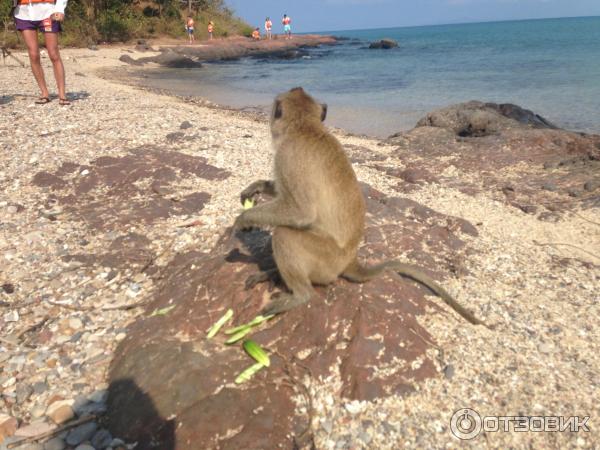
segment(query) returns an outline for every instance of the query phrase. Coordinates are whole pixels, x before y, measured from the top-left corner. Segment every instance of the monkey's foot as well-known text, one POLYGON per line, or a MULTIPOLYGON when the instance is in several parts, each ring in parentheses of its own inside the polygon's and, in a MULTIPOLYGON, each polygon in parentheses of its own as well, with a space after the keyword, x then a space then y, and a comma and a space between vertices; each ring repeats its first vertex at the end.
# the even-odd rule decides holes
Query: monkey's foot
POLYGON ((288 293, 280 293, 277 297, 272 299, 263 309, 261 312, 262 315, 267 316, 266 315, 279 314, 290 310, 307 302, 307 299, 300 298, 288 293))
POLYGON ((259 272, 248 277, 245 282, 245 289, 249 290, 255 287, 257 284, 269 281, 271 282, 270 286, 269 291, 271 291, 274 285, 279 278, 279 274, 276 268, 274 268, 264 272, 259 272))

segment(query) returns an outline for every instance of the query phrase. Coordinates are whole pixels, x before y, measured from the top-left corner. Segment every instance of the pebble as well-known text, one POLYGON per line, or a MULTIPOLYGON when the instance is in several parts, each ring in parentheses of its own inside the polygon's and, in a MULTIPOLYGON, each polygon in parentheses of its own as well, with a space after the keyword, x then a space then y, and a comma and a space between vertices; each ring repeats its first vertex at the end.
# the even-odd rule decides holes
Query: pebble
POLYGON ((39 395, 47 391, 48 387, 48 386, 45 382, 41 382, 41 381, 33 384, 33 392, 34 394, 39 395))
POLYGON ((455 373, 455 369, 453 365, 452 364, 448 364, 444 369, 444 376, 448 379, 452 379, 455 373))
POLYGON ((63 450, 66 448, 66 444, 64 440, 62 438, 58 437, 54 437, 46 442, 44 445, 44 450, 63 450))
POLYGON ((4 437, 5 438, 14 435, 18 427, 18 423, 17 419, 11 416, 4 414, 0 413, 0 443, 4 437))
POLYGON ((68 445, 75 446, 89 439, 93 436, 97 429, 97 424, 94 422, 89 422, 72 429, 68 434, 66 438, 66 442, 68 445))
POLYGON ((77 318, 70 318, 68 322, 70 328, 74 330, 79 330, 83 327, 83 323, 81 319, 77 318))
POLYGON ((76 447, 75 450, 95 450, 95 449, 92 445, 86 444, 81 444, 76 447))
POLYGON ((91 440, 92 447, 99 449, 103 449, 111 445, 113 439, 111 434, 108 430, 104 429, 99 429, 94 435, 91 440))
POLYGON ((18 312, 15 310, 9 312, 4 315, 4 321, 7 322, 18 322, 20 317, 18 312))
POLYGON ((364 406, 358 401, 353 401, 345 404, 345 408, 349 413, 354 415, 360 413, 364 408, 364 406))
POLYGON ((37 421, 30 424, 20 428, 15 432, 15 436, 24 437, 30 437, 39 435, 53 430, 57 427, 44 421, 37 421))
POLYGON ((18 210, 17 206, 13 205, 11 205, 7 207, 6 210, 8 214, 15 214, 19 211, 18 210))
POLYGON ((21 446, 17 447, 18 450, 44 450, 44 448, 43 444, 37 443, 28 443, 21 446))
POLYGON ((547 354, 552 353, 553 349, 553 347, 551 344, 547 343, 543 343, 538 346, 538 350, 542 353, 547 354))
POLYGON ((327 420, 322 421, 321 423, 321 427, 325 430, 327 434, 329 434, 331 433, 333 428, 333 424, 331 420, 325 419, 327 420))
POLYGON ((27 401, 33 393, 33 388, 30 384, 19 383, 16 389, 16 400, 18 404, 21 404, 27 401))
POLYGON ((49 405, 46 414, 54 423, 58 424, 62 424, 74 418, 75 414, 72 408, 73 400, 59 400, 61 401, 56 401, 49 405))

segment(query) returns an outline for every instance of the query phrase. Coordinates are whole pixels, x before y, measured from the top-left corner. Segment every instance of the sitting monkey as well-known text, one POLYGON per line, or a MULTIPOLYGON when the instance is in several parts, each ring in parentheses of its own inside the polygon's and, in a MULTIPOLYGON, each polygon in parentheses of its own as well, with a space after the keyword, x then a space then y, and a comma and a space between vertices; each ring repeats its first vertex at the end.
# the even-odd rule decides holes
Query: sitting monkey
MULTIPOLYGON (((262 314, 282 313, 308 301, 315 295, 313 284, 327 285, 341 276, 353 282, 364 282, 379 275, 386 270, 393 270, 426 286, 471 323, 484 324, 459 304, 438 284, 416 267, 392 260, 370 267, 361 266, 357 258, 358 247, 363 238, 365 226, 365 201, 352 166, 341 145, 322 123, 326 117, 327 106, 318 103, 301 88, 295 88, 275 98, 270 121, 273 145, 276 150, 273 181, 261 180, 254 182, 241 193, 242 204, 261 193, 272 196, 273 200, 242 212, 235 221, 234 230, 256 227, 274 227, 272 238, 273 255, 278 271, 291 293, 283 293, 271 300, 262 314)), ((263 273, 249 279, 250 286, 269 278, 269 273, 263 273)))

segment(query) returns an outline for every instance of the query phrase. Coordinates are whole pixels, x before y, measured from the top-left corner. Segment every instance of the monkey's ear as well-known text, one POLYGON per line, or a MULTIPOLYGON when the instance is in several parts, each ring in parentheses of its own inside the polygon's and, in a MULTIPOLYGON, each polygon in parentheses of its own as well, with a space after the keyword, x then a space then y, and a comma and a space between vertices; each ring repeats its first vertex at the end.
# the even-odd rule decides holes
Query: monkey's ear
POLYGON ((326 119, 328 107, 325 103, 321 105, 322 107, 321 117, 321 121, 324 121, 326 119))
POLYGON ((276 100, 275 102, 274 109, 274 116, 273 114, 274 119, 278 119, 282 117, 282 105, 280 100, 276 100))

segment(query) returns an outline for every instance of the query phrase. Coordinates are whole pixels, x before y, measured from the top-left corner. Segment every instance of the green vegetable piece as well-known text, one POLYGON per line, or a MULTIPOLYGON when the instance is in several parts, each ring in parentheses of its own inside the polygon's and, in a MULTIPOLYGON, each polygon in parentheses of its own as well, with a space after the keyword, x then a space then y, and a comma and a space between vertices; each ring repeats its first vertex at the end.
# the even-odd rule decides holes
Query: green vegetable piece
POLYGON ((260 315, 256 317, 251 321, 247 323, 231 329, 226 330, 224 334, 234 334, 239 332, 247 328, 249 328, 254 327, 267 320, 271 319, 275 315, 271 315, 265 316, 260 315))
POLYGON ((259 344, 252 340, 248 340, 243 343, 243 346, 246 352, 259 363, 265 366, 270 366, 270 359, 267 353, 261 348, 259 344))
POLYGON ((250 380, 256 373, 264 367, 264 365, 260 363, 256 363, 246 369, 241 373, 238 376, 235 380, 235 384, 240 384, 250 380))
POLYGON ((251 327, 248 327, 241 330, 229 338, 225 343, 228 345, 233 344, 244 338, 252 329, 251 327))
POLYGON ((220 330, 224 325, 227 322, 233 317, 233 311, 232 309, 228 309, 228 311, 207 331, 207 339, 210 339, 214 337, 220 330))
POLYGON ((176 305, 172 305, 167 307, 159 309, 155 309, 151 314, 150 317, 166 315, 167 314, 176 307, 176 305))

